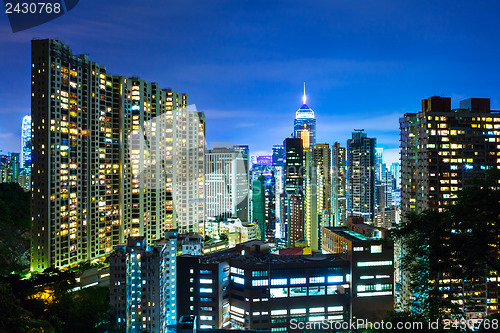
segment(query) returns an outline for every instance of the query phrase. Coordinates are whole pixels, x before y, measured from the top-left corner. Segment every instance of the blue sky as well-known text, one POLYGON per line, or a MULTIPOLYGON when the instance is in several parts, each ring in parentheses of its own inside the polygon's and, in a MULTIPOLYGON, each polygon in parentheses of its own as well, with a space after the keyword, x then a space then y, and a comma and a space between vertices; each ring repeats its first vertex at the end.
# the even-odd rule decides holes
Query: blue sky
POLYGON ((35 38, 56 38, 65 41, 75 53, 88 53, 93 60, 106 66, 109 72, 130 76, 134 75, 189 94, 191 103, 207 115, 207 141, 249 144, 252 154, 270 151, 273 144, 281 143, 292 131, 295 112, 300 105, 303 81, 307 84, 308 104, 317 114, 317 142, 346 142, 354 128, 364 128, 369 136, 377 138, 379 147, 386 148, 388 161, 397 160, 398 134, 398 119, 403 113, 419 111, 421 99, 434 95, 452 96, 452 106, 458 106, 459 100, 470 97, 490 97, 493 109, 500 109, 500 97, 498 88, 500 35, 498 20, 500 5, 497 1, 352 1, 244 0, 114 1, 82 1, 69 13, 44 25, 18 33, 11 33, 6 14, 0 14, 0 69, 3 79, 0 83, 0 147, 4 152, 20 150, 21 118, 30 111, 30 39, 35 38))

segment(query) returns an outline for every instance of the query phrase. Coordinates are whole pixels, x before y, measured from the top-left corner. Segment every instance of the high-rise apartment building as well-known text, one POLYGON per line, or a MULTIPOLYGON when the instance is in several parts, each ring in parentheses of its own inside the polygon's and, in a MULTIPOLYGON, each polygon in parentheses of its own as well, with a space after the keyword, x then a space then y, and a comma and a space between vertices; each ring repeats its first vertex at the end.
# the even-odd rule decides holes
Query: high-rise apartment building
POLYGON ((352 139, 347 140, 347 215, 364 217, 367 222, 373 221, 375 210, 375 150, 376 138, 367 138, 367 134, 362 131, 357 131, 352 133, 352 139))
POLYGON ((182 232, 198 231, 198 221, 203 220, 204 202, 204 115, 187 108, 188 96, 168 89, 160 89, 157 83, 148 83, 141 79, 110 75, 105 67, 89 60, 87 55, 75 56, 62 41, 46 40, 32 40, 32 184, 32 229, 31 270, 42 270, 48 267, 62 267, 101 257, 110 253, 115 245, 122 243, 127 236, 144 236, 150 241, 162 238, 165 230, 178 227, 182 232))
POLYGON ((336 143, 332 145, 332 173, 331 210, 333 216, 332 221, 333 226, 340 226, 344 225, 346 218, 346 154, 345 147, 341 147, 337 141, 336 143))
MULTIPOLYGON (((500 167, 500 112, 490 110, 490 100, 486 98, 472 98, 461 101, 459 109, 451 109, 451 98, 434 96, 422 100, 420 113, 406 113, 400 120, 401 166, 401 217, 403 221, 408 212, 421 212, 427 209, 443 210, 448 206, 454 204, 459 191, 479 180, 485 179, 487 173, 500 167)), ((401 275, 402 292, 398 300, 401 307, 409 307, 411 299, 408 277, 403 271, 401 275)), ((483 302, 486 312, 490 311, 489 305, 483 302)), ((477 294, 484 294, 486 290, 477 290, 477 294)))
POLYGON ((446 97, 431 97, 422 101, 422 110, 418 113, 408 113, 400 119, 401 151, 401 177, 402 181, 401 196, 401 205, 403 216, 408 212, 413 211, 420 212, 429 208, 441 210, 447 206, 454 203, 457 192, 478 179, 484 179, 487 171, 500 168, 500 112, 490 110, 490 100, 486 98, 472 98, 460 101, 460 108, 451 110, 451 99, 446 97))

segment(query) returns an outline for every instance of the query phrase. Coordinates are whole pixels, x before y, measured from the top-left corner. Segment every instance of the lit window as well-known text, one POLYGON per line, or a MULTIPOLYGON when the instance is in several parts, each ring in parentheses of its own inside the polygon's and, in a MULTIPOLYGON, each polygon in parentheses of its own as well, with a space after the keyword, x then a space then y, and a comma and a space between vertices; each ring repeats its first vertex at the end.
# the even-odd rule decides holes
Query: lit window
POLYGON ((327 279, 328 283, 339 283, 343 282, 343 276, 328 276, 327 279))
POLYGON ((290 280, 290 284, 296 285, 297 284, 306 284, 306 278, 304 277, 302 278, 291 278, 290 280))
POLYGON ((322 277, 310 277, 309 279, 309 283, 324 283, 325 281, 325 277, 321 276, 322 277))
POLYGON ((357 263, 357 267, 362 267, 379 266, 389 266, 393 264, 393 262, 391 261, 370 261, 366 262, 359 262, 357 263))
POLYGON ((271 285, 286 285, 287 283, 287 279, 285 278, 286 279, 280 278, 276 279, 271 279, 271 285))

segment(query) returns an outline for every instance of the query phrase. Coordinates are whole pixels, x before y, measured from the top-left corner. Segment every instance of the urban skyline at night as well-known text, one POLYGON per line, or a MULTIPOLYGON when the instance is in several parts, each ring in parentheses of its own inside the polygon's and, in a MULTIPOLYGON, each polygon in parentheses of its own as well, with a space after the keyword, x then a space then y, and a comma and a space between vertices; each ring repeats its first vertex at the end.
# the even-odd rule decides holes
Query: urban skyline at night
POLYGON ((155 8, 164 4, 141 4, 143 15, 137 15, 131 2, 123 2, 118 9, 105 2, 97 13, 91 4, 83 3, 63 17, 38 27, 13 34, 9 30, 6 15, 1 18, 3 50, 1 67, 5 77, 1 88, 3 103, 0 113, 5 120, 0 126, 0 150, 20 152, 20 132, 18 128, 23 116, 29 113, 29 83, 25 78, 29 70, 25 63, 29 56, 29 41, 33 38, 58 38, 71 45, 75 53, 89 53, 96 61, 106 64, 110 73, 121 73, 159 83, 162 88, 174 87, 180 91, 189 91, 192 103, 207 115, 207 141, 249 144, 252 156, 271 152, 272 144, 278 144, 292 132, 294 111, 300 106, 303 82, 307 82, 308 104, 317 113, 317 142, 345 143, 354 128, 364 128, 369 135, 377 138, 378 146, 384 148, 387 162, 398 161, 398 120, 404 113, 418 111, 421 96, 447 95, 455 101, 472 96, 489 96, 494 110, 500 104, 492 84, 498 70, 494 63, 496 29, 491 24, 497 3, 488 2, 475 6, 446 1, 368 4, 363 7, 337 2, 311 2, 308 6, 280 1, 269 3, 256 14, 253 9, 259 3, 239 2, 217 2, 210 5, 190 1, 170 4, 164 8, 155 8), (142 34, 124 23, 133 13, 136 24, 149 28, 151 34, 142 34), (159 31, 173 32, 169 37, 162 37, 159 31), (439 73, 438 77, 428 80, 430 73, 439 73), (160 21, 156 17, 160 12, 167 17, 160 21), (182 20, 174 13, 186 13, 182 20))
POLYGON ((474 3, 439 0, 408 1, 238 0, 92 3, 76 0, 5 2, 5 13, 0 20, 0 69, 3 75, 0 85, 0 261, 0 308, 9 309, 0 320, 0 331, 168 333, 293 332, 340 331, 360 332, 432 331, 444 329, 454 333, 500 329, 500 100, 497 79, 500 75, 497 15, 500 3, 490 0, 474 3))

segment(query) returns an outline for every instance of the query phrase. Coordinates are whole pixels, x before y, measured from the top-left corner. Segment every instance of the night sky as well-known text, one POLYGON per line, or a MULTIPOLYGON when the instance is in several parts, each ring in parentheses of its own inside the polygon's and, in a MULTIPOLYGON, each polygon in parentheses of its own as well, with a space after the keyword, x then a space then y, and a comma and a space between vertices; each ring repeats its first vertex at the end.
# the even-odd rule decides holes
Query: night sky
POLYGON ((472 97, 490 97, 493 109, 500 109, 500 93, 498 87, 500 52, 500 3, 496 1, 341 1, 247 0, 107 1, 82 0, 74 9, 62 17, 38 27, 18 33, 12 33, 5 13, 0 14, 0 70, 2 77, 0 84, 0 148, 3 152, 20 151, 21 118, 30 112, 30 39, 35 38, 55 38, 65 41, 76 54, 85 53, 94 61, 106 66, 109 72, 159 82, 162 87, 189 93, 190 102, 207 115, 207 141, 249 144, 252 155, 270 152, 272 145, 281 143, 292 132, 295 111, 300 107, 304 80, 307 87, 307 104, 315 111, 317 122, 317 142, 341 142, 344 146, 353 129, 364 128, 369 136, 377 138, 378 147, 386 148, 387 161, 397 161, 398 133, 398 119, 403 113, 419 111, 421 99, 438 94, 452 97, 452 106, 457 108, 460 99, 472 97))

